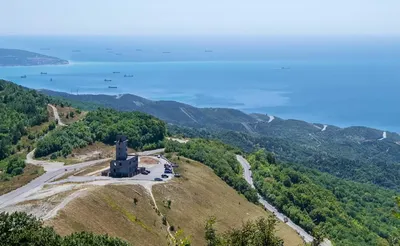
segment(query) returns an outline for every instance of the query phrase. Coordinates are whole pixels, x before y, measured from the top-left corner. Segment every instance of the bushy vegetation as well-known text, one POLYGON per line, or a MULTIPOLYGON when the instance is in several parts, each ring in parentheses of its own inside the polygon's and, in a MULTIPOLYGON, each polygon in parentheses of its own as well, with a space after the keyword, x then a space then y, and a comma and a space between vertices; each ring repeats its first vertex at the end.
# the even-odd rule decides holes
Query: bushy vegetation
MULTIPOLYGON (((323 139, 320 132, 315 134, 313 142, 297 136, 294 132, 278 135, 274 133, 267 136, 257 135, 224 130, 202 129, 198 129, 186 127, 168 126, 169 133, 172 135, 192 138, 197 137, 211 139, 217 139, 227 144, 237 147, 246 152, 251 152, 259 148, 264 148, 276 154, 278 160, 285 162, 295 163, 324 172, 331 174, 339 178, 350 180, 363 183, 371 183, 383 187, 395 190, 400 192, 400 181, 398 178, 400 175, 400 146, 394 142, 386 141, 377 141, 378 137, 376 136, 375 141, 362 141, 359 143, 353 139, 359 134, 369 135, 356 131, 360 128, 349 128, 342 131, 350 135, 340 136, 333 136, 335 132, 322 132, 327 135, 323 139)), ((366 128, 367 132, 376 130, 366 128)), ((285 132, 285 129, 281 129, 277 132, 285 132)), ((309 136, 307 132, 303 132, 304 136, 309 136)), ((334 130, 337 131, 342 134, 344 133, 336 129, 334 130)))
POLYGON ((175 141, 167 141, 166 146, 166 152, 175 152, 179 155, 198 161, 212 168, 217 175, 229 185, 245 196, 251 202, 257 203, 258 199, 256 191, 248 184, 242 176, 242 169, 239 162, 236 159, 236 154, 240 152, 239 150, 224 144, 220 142, 201 139, 194 139, 185 144, 182 144, 175 141))
POLYGON ((35 153, 36 158, 52 154, 53 156, 67 156, 75 148, 80 148, 88 145, 96 141, 100 141, 107 144, 114 144, 117 135, 122 134, 128 136, 128 146, 135 149, 142 150, 151 149, 163 146, 163 140, 166 134, 165 123, 147 114, 136 112, 120 112, 109 109, 98 109, 87 114, 86 118, 81 121, 76 122, 66 127, 55 130, 39 141, 35 153))
POLYGON ((26 165, 23 159, 18 155, 14 155, 6 158, 0 161, 0 169, 2 169, 2 173, 0 175, 0 181, 9 180, 11 177, 16 176, 22 174, 26 165))
POLYGON ((47 121, 48 117, 47 110, 47 104, 51 101, 48 97, 39 93, 34 90, 29 90, 22 87, 0 79, 0 160, 8 156, 12 153, 12 145, 16 144, 22 136, 26 134, 26 127, 42 124, 40 123, 47 121))
POLYGON ((337 245, 387 245, 398 232, 400 222, 391 214, 395 204, 393 199, 397 193, 370 185, 342 180, 331 175, 325 174, 296 165, 274 164, 268 162, 268 155, 264 150, 260 150, 247 157, 252 167, 255 186, 262 195, 286 214, 296 223, 308 231, 315 234, 324 234, 337 245))
POLYGON ((275 236, 275 227, 277 222, 274 217, 260 218, 255 221, 249 221, 243 224, 241 228, 234 228, 229 231, 222 234, 218 234, 214 226, 216 222, 216 218, 212 217, 206 222, 205 229, 205 238, 208 246, 244 246, 242 245, 251 246, 283 246, 283 240, 275 236))
POLYGON ((9 246, 19 246, 23 245, 30 246, 78 246, 82 245, 89 246, 129 246, 128 243, 117 238, 110 237, 106 235, 96 235, 92 233, 86 232, 73 233, 73 234, 63 237, 56 233, 53 228, 43 226, 43 222, 28 214, 18 212, 10 214, 4 212, 0 214, 0 245, 9 246))

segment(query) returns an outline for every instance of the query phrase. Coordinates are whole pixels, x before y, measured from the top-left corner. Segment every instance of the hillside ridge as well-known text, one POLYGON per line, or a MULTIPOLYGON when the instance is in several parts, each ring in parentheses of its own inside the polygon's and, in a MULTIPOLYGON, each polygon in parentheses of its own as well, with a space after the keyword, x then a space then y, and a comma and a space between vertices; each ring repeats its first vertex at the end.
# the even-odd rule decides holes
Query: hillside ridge
POLYGON ((0 48, 0 66, 27 66, 50 65, 65 65, 70 63, 66 60, 55 57, 28 51, 19 49, 10 49, 0 48))
POLYGON ((400 182, 396 177, 400 176, 398 165, 400 161, 400 137, 398 133, 361 126, 354 126, 342 128, 330 124, 314 123, 293 119, 284 119, 274 116, 256 113, 248 114, 236 109, 222 108, 199 108, 183 103, 172 101, 154 101, 130 94, 125 94, 116 96, 108 95, 74 95, 66 93, 46 90, 41 90, 41 92, 51 96, 65 99, 71 102, 78 102, 79 106, 89 110, 99 107, 113 108, 122 111, 140 111, 154 116, 168 123, 170 133, 189 137, 216 138, 249 152, 261 147, 273 152, 282 161, 300 164, 347 179, 364 183, 372 183, 389 189, 400 190, 400 182))

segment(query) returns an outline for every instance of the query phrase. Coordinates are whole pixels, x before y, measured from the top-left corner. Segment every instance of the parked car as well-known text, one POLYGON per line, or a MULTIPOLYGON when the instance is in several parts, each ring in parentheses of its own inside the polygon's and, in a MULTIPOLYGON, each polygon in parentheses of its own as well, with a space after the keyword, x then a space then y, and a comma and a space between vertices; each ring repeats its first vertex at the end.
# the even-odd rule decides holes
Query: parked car
POLYGON ((164 181, 160 178, 154 178, 154 181, 164 181))
POLYGON ((162 156, 158 155, 156 156, 159 158, 162 156))
POLYGON ((169 176, 165 174, 162 174, 161 177, 164 178, 168 178, 169 176))
POLYGON ((181 175, 177 173, 173 176, 176 177, 181 177, 181 175))
POLYGON ((288 218, 286 217, 284 217, 284 222, 287 223, 288 222, 288 218))
POLYGON ((167 173, 172 174, 172 170, 168 169, 165 169, 164 173, 167 173))

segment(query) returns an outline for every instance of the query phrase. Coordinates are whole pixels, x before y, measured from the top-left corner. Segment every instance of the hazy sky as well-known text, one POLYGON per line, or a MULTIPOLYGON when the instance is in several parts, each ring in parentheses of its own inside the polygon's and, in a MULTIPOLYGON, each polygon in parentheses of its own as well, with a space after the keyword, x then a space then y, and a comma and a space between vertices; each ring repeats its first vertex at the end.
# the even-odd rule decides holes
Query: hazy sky
POLYGON ((172 35, 270 35, 400 35, 400 0, 0 0, 0 35, 18 34, 23 35, 172 35))

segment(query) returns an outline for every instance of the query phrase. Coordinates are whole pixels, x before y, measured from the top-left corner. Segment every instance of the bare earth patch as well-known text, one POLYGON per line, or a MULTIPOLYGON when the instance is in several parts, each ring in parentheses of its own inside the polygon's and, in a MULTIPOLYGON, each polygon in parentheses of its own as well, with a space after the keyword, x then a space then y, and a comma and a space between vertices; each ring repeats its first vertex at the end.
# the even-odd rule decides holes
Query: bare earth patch
POLYGON ((156 158, 148 157, 140 157, 139 160, 139 164, 146 165, 154 165, 159 163, 159 162, 156 158))
MULTIPOLYGON (((67 158, 60 157, 54 160, 54 161, 63 162, 66 164, 64 165, 69 165, 88 161, 109 158, 115 158, 115 146, 107 145, 103 143, 99 142, 96 142, 92 144, 82 148, 76 149, 73 150, 71 154, 67 156, 67 158)), ((49 156, 40 159, 46 160, 50 160, 49 156)))
POLYGON ((87 175, 98 171, 99 172, 98 175, 100 175, 101 170, 105 168, 109 168, 110 164, 110 161, 106 161, 89 167, 78 172, 72 175, 77 176, 85 176, 87 175))
POLYGON ((77 109, 70 107, 62 107, 59 105, 56 106, 56 107, 60 117, 61 121, 65 124, 71 124, 77 121, 82 119, 86 116, 87 112, 83 111, 79 113, 77 109), (70 114, 72 112, 73 112, 73 116, 72 118, 70 114))

